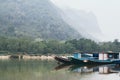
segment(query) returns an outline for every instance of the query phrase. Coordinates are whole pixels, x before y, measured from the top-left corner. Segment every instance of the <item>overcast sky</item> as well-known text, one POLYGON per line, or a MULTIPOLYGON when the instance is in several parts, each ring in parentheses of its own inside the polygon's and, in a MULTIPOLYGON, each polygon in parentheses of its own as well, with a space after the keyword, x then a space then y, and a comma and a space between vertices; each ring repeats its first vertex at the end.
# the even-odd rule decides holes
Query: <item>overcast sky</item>
POLYGON ((61 8, 71 8, 79 10, 92 11, 96 16, 101 30, 104 35, 104 36, 101 37, 101 40, 104 41, 104 40, 111 41, 111 40, 113 41, 115 39, 119 39, 120 42, 120 0, 52 0, 53 2, 61 8))

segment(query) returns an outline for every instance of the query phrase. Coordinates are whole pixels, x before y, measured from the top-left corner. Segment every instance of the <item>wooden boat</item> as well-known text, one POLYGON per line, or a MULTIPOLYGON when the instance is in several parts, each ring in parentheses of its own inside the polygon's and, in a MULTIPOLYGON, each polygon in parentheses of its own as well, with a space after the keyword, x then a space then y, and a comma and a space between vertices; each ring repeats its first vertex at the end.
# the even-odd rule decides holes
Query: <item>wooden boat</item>
POLYGON ((110 53, 110 54, 106 53, 99 53, 99 57, 89 56, 86 54, 75 53, 73 57, 68 57, 68 59, 60 57, 57 57, 56 55, 55 60, 57 60, 59 62, 63 63, 67 64, 65 63, 70 64, 78 64, 76 65, 83 64, 91 64, 89 65, 94 64, 120 64, 120 53, 118 53, 116 54, 118 55, 114 54, 110 53), (119 54, 119 59, 116 58, 116 55, 117 57, 119 54), (111 55, 112 54, 112 57, 111 59, 111 55))
POLYGON ((55 56, 54 59, 59 62, 66 64, 71 64, 71 61, 68 59, 61 57, 55 56))

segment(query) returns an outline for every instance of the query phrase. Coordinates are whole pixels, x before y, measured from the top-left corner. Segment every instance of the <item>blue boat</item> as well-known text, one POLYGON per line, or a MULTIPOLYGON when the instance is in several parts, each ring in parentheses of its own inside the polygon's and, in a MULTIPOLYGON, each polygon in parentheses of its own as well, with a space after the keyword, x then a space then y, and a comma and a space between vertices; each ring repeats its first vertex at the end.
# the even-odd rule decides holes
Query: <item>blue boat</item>
POLYGON ((55 57, 55 61, 56 59, 57 61, 62 63, 65 64, 78 64, 76 65, 83 64, 91 64, 89 65, 94 64, 120 64, 120 53, 98 53, 94 54, 82 53, 83 54, 79 53, 74 53, 73 57, 68 57, 68 59, 60 57, 55 57))
MULTIPOLYGON (((101 53, 97 54, 100 56, 96 57, 90 56, 86 57, 82 57, 82 54, 78 53, 76 53, 75 52, 74 57, 69 57, 69 61, 70 60, 72 64, 78 64, 76 65, 81 64, 120 64, 120 59, 116 59, 115 58, 114 56, 117 56, 117 58, 119 57, 119 53, 117 54, 114 53, 112 58, 108 58, 110 57, 109 56, 111 57, 112 52, 111 54, 107 53, 101 53), (114 60, 113 58, 114 57, 114 60)), ((85 54, 83 55, 88 55, 86 54, 85 54)))
POLYGON ((73 56, 74 57, 63 58, 64 57, 55 56, 54 59, 60 63, 67 64, 72 64, 79 63, 83 63, 81 62, 80 61, 81 58, 83 62, 84 59, 79 56, 81 56, 85 58, 85 60, 89 58, 87 57, 91 57, 91 56, 84 54, 82 54, 82 55, 78 53, 74 53, 73 56), (76 58, 78 62, 74 61, 73 60, 76 58), (75 58, 73 59, 71 58, 75 58), (78 60, 79 59, 79 62, 78 60))

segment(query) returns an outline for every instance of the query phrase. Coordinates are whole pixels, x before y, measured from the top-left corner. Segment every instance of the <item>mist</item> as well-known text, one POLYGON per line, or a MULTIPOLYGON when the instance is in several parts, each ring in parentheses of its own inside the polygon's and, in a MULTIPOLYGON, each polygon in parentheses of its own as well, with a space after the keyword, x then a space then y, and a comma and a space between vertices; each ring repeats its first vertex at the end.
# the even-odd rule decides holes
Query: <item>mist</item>
MULTIPOLYGON (((80 11, 86 12, 87 13, 92 12, 96 18, 96 20, 94 20, 95 25, 97 21, 97 25, 100 32, 101 31, 100 35, 98 31, 96 34, 98 35, 93 35, 92 33, 92 36, 93 36, 100 40, 101 41, 113 41, 115 39, 119 39, 120 41, 120 35, 119 31, 120 27, 119 28, 120 24, 119 22, 120 20, 120 10, 119 12, 120 8, 120 1, 118 0, 113 1, 113 0, 89 0, 91 1, 87 0, 51 0, 54 4, 63 10, 70 9, 80 11)), ((88 28, 84 27, 84 28, 89 29, 86 31, 90 34, 91 34, 88 30, 90 29, 93 27, 88 28)), ((93 30, 93 32, 98 30, 96 29, 97 30, 93 30)), ((93 21, 92 18, 91 21, 93 21)), ((76 25, 76 20, 75 23, 76 25)), ((80 12, 79 14, 81 14, 80 12)), ((74 13, 73 15, 75 15, 74 13)), ((79 31, 80 33, 80 30, 79 31)))

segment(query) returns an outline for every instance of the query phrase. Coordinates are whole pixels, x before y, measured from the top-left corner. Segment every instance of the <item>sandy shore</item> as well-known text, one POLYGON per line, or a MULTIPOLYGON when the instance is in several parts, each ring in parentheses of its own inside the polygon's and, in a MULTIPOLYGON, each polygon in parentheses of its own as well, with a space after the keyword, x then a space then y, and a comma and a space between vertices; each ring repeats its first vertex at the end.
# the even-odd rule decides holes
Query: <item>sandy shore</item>
POLYGON ((23 59, 34 59, 47 60, 54 60, 54 56, 43 56, 45 55, 39 56, 33 56, 27 55, 23 55, 23 59))
POLYGON ((10 55, 2 55, 1 54, 0 59, 4 60, 5 59, 10 59, 10 55))
POLYGON ((28 60, 26 59, 31 59, 44 60, 54 60, 54 55, 49 56, 41 55, 42 56, 36 55, 38 56, 34 55, 0 55, 0 59, 2 60, 11 59, 23 59, 28 60))

